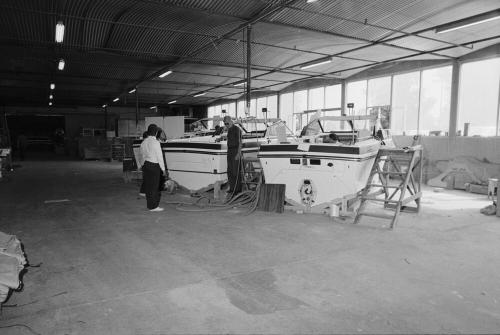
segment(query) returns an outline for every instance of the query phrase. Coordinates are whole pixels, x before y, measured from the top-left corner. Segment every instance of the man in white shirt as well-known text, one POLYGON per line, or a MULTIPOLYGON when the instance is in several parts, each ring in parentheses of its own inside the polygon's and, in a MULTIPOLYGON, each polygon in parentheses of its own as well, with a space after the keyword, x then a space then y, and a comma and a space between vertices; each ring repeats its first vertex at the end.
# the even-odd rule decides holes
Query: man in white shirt
POLYGON ((154 124, 150 124, 147 131, 148 137, 144 139, 140 146, 141 158, 141 164, 143 167, 143 176, 144 190, 146 194, 147 204, 147 208, 151 211, 155 212, 164 210, 159 205, 161 195, 159 186, 161 175, 165 173, 165 166, 160 143, 156 137, 158 127, 154 124))

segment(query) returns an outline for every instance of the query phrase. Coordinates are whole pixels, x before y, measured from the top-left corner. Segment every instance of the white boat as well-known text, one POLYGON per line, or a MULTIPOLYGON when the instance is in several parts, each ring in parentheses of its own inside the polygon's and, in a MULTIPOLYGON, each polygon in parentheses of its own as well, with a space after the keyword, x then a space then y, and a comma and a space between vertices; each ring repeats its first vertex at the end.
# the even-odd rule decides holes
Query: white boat
POLYGON ((373 135, 377 120, 377 116, 324 116, 312 120, 303 130, 298 142, 294 143, 268 144, 263 144, 260 148, 258 155, 264 174, 265 182, 269 184, 286 184, 285 197, 287 202, 295 208, 309 211, 326 208, 332 203, 339 202, 343 197, 354 196, 364 188, 377 153, 382 141, 373 135), (331 137, 337 137, 338 141, 334 143, 327 143, 331 137))
MULTIPOLYGON (((215 133, 215 129, 210 129, 211 124, 219 123, 220 119, 211 119, 206 118, 195 121, 190 124, 190 131, 184 133, 181 139, 194 138, 211 138, 214 133, 215 133)), ((133 142, 133 153, 136 165, 139 166, 140 156, 140 146, 143 140, 142 138, 140 139, 135 139, 133 142)), ((162 144, 167 141, 166 135, 163 131, 160 140, 162 144)), ((166 165, 166 163, 164 156, 164 161, 166 165)))
MULTIPOLYGON (((226 132, 216 135, 212 129, 208 134, 204 131, 199 135, 195 134, 190 136, 186 134, 185 138, 169 140, 161 144, 170 178, 174 180, 177 184, 193 192, 209 187, 217 182, 222 183, 227 182, 227 147, 226 132)), ((259 147, 263 143, 269 143, 277 141, 278 137, 275 130, 281 127, 285 128, 284 123, 278 119, 265 119, 248 118, 234 120, 235 124, 242 129, 242 153, 245 158, 257 158, 259 147)), ((222 122, 222 119, 205 119, 204 121, 222 122)), ((201 122, 207 124, 209 122, 201 122)))

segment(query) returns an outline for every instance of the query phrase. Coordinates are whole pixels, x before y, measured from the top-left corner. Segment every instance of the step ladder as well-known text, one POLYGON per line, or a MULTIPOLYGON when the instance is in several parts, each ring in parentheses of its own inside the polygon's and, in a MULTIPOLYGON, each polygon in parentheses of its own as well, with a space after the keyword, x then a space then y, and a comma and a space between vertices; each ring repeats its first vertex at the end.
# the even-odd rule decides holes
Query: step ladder
POLYGON ((390 229, 394 228, 397 222, 400 212, 409 212, 418 213, 420 209, 422 170, 422 162, 423 154, 422 144, 409 147, 401 148, 381 148, 378 152, 370 173, 367 183, 361 194, 361 200, 359 208, 354 221, 355 224, 359 223, 361 216, 375 217, 390 220, 390 229), (374 212, 366 209, 368 202, 384 203, 382 208, 392 210, 391 214, 387 213, 374 212), (414 201, 415 206, 408 206, 414 201))
POLYGON ((241 175, 242 181, 242 185, 245 186, 246 190, 256 190, 257 186, 262 183, 263 175, 262 171, 262 167, 260 161, 257 157, 250 157, 242 154, 241 168, 242 168, 241 175))

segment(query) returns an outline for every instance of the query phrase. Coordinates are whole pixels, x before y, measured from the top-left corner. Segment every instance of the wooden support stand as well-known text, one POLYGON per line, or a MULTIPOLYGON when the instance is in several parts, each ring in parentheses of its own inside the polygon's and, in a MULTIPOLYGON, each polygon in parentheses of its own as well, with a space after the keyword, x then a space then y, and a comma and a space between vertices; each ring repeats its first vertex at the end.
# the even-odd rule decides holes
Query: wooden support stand
POLYGON ((342 218, 355 217, 356 213, 356 207, 359 203, 360 192, 352 194, 346 195, 340 198, 337 198, 330 201, 312 207, 308 207, 302 204, 297 203, 290 199, 286 199, 287 204, 284 209, 291 210, 297 212, 319 214, 324 214, 328 215, 333 218, 342 218))
POLYGON ((354 221, 355 224, 359 223, 361 216, 366 216, 380 218, 390 220, 390 230, 395 227, 400 212, 419 212, 420 208, 422 171, 422 162, 423 158, 421 145, 417 145, 411 147, 400 149, 395 149, 383 148, 379 150, 371 170, 366 186, 361 195, 361 200, 360 207, 354 221), (374 202, 383 203, 383 208, 393 210, 390 214, 369 211, 365 210, 367 202, 374 202), (413 202, 417 205, 413 207, 408 205, 413 202), (378 182, 373 181, 376 176, 378 177, 378 182))

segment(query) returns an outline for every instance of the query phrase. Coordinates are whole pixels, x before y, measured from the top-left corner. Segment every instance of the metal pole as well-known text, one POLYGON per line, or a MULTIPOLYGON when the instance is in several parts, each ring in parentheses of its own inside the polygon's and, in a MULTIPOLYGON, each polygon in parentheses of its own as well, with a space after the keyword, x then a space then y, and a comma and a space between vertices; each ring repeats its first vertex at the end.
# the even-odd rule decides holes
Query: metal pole
POLYGON ((459 91, 459 76, 460 72, 459 71, 460 67, 458 61, 453 61, 452 70, 451 94, 450 103, 450 113, 448 133, 449 138, 456 137, 457 128, 458 112, 458 99, 459 99, 458 95, 459 91))
POLYGON ((140 112, 139 107, 139 103, 138 88, 137 86, 135 91, 136 103, 136 111, 135 115, 136 125, 136 130, 138 125, 139 119, 139 114, 140 112))
POLYGON ((104 107, 104 129, 106 133, 107 130, 107 107, 108 106, 104 107))
POLYGON ((250 113, 250 104, 251 98, 250 100, 251 82, 251 25, 247 25, 247 41, 246 48, 247 46, 246 61, 247 61, 246 68, 246 105, 248 113, 250 113))

